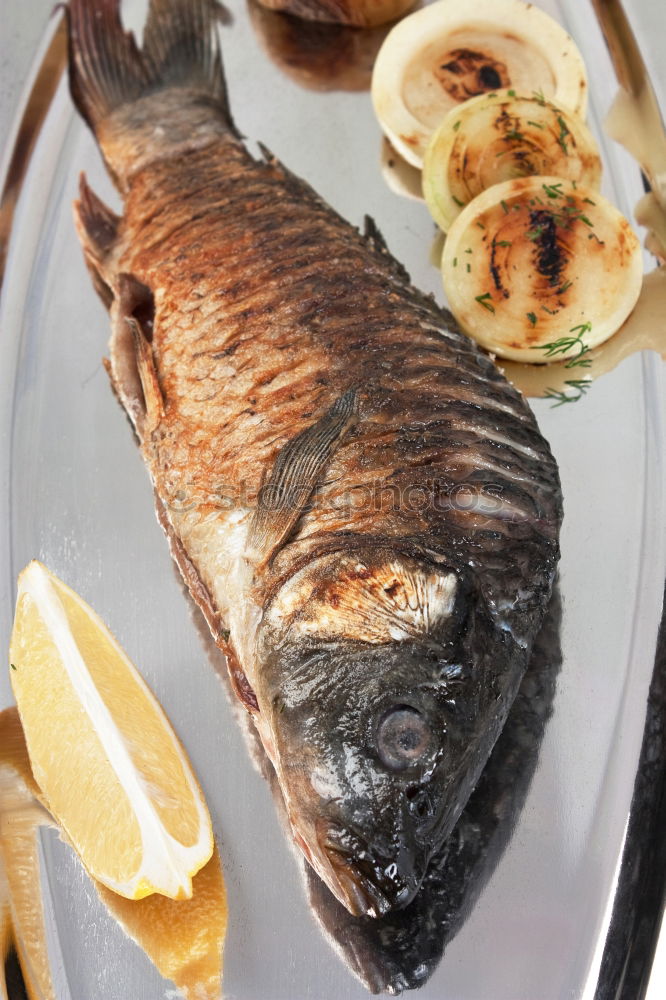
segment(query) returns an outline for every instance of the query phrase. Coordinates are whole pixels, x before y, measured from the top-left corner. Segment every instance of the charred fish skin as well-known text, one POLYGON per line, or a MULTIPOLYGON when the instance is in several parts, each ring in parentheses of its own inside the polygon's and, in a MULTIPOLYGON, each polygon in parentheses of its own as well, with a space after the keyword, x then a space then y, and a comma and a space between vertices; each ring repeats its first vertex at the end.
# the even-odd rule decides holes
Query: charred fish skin
POLYGON ((557 467, 525 401, 435 302, 415 289, 370 222, 361 234, 269 154, 258 160, 249 155, 230 117, 215 25, 221 9, 213 0, 152 0, 141 51, 121 26, 117 0, 70 0, 68 10, 71 93, 93 132, 123 200, 122 218, 109 211, 83 182, 75 214, 87 264, 113 322, 108 368, 115 391, 133 422, 154 486, 158 514, 185 580, 229 660, 234 687, 252 715, 278 778, 297 842, 317 872, 351 912, 378 915, 413 898, 431 857, 459 816, 502 727, 545 611, 557 562, 561 499, 557 467))

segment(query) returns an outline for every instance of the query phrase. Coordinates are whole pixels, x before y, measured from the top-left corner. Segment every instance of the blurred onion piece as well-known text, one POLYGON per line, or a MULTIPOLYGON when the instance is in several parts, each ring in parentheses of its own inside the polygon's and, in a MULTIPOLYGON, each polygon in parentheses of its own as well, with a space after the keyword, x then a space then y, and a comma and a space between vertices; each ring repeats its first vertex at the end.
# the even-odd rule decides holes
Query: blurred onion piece
POLYGON ((274 63, 289 77, 304 88, 319 91, 338 91, 359 92, 369 89, 374 61, 388 30, 381 26, 361 31, 345 25, 302 20, 295 16, 266 9, 258 0, 248 0, 248 8, 252 25, 263 48, 274 63))
POLYGON ((379 25, 396 19, 413 7, 416 0, 259 0, 262 5, 271 10, 289 13, 306 20, 343 24, 361 28, 379 25))

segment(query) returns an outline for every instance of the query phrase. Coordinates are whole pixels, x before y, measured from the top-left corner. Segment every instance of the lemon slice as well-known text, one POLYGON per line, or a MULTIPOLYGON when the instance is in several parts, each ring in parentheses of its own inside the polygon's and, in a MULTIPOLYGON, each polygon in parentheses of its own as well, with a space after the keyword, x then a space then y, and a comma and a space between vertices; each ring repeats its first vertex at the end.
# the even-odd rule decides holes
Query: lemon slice
POLYGON ((394 147, 414 166, 421 167, 429 139, 448 111, 467 99, 503 88, 512 88, 518 93, 530 94, 534 91, 583 116, 587 101, 587 79, 582 57, 571 37, 548 15, 532 3, 514 0, 440 0, 409 15, 392 28, 379 52, 374 66, 371 91, 375 112, 382 128, 394 147))
POLYGON ((192 877, 210 858, 213 851, 212 825, 203 797, 183 749, 159 704, 102 621, 83 600, 42 565, 33 560, 19 577, 16 613, 10 648, 10 676, 25 735, 33 773, 51 811, 92 875, 111 890, 133 900, 157 892, 175 899, 192 898, 192 877))
MULTIPOLYGON (((40 885, 41 879, 37 831, 40 826, 55 825, 50 815, 38 803, 41 793, 33 777, 20 720, 16 706, 0 712, 0 959, 13 938, 29 996, 42 1000, 56 1000, 49 963, 40 885)), ((223 948, 227 924, 226 892, 219 855, 216 848, 211 858, 193 878, 193 894, 190 900, 175 900, 156 894, 137 900, 126 899, 97 882, 93 883, 103 903, 129 936, 138 944, 163 976, 172 980, 185 996, 199 1000, 220 1000, 221 994, 223 948)), ((4 992, 0 965, 0 1000, 9 1000, 4 992)))
POLYGON ((495 185, 474 199, 460 214, 449 229, 441 261, 444 288, 451 310, 463 329, 487 349, 503 358, 529 362, 584 361, 583 355, 616 332, 633 309, 641 289, 643 266, 640 244, 625 217, 598 192, 555 177, 528 177, 495 185))
POLYGON ((221 989, 223 965, 223 949, 227 926, 226 892, 219 855, 216 848, 210 860, 193 878, 193 895, 191 900, 175 901, 155 894, 142 900, 132 901, 121 897, 98 884, 96 888, 102 901, 130 938, 139 945, 163 977, 171 979, 187 999, 196 1000, 221 1000, 221 989))
POLYGON ((504 91, 473 98, 449 112, 432 137, 425 154, 423 174, 423 190, 431 215, 445 232, 466 204, 492 185, 519 177, 536 175, 557 176, 597 189, 601 180, 601 161, 594 137, 581 119, 539 95, 523 97, 504 91))
MULTIPOLYGON (((15 948, 28 996, 40 1000, 55 1000, 56 994, 50 971, 41 892, 39 847, 35 834, 39 825, 53 825, 50 817, 37 800, 38 790, 31 771, 17 708, 13 706, 0 712, 0 911, 2 911, 2 889, 3 875, 5 882, 5 937, 15 948)), ((7 1000, 2 990, 2 975, 0 971, 0 1000, 7 1000)), ((3 953, 0 941, 0 959, 3 953)))

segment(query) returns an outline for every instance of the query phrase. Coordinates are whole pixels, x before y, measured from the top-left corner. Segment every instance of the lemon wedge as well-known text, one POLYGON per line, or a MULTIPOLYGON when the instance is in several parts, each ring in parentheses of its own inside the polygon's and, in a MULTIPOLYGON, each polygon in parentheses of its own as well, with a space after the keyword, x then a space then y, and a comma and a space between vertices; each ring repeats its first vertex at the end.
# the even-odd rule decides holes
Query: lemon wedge
POLYGON ((525 177, 495 185, 472 200, 450 226, 441 262, 444 289, 451 310, 462 328, 488 350, 503 358, 540 363, 566 360, 587 368, 586 354, 617 331, 636 304, 642 284, 643 260, 639 241, 624 216, 597 191, 557 177, 525 177))
POLYGON ((601 161, 595 140, 582 119, 539 95, 519 96, 512 91, 500 91, 471 99, 448 113, 433 135, 425 154, 423 173, 423 190, 431 215, 446 232, 463 207, 483 191, 495 184, 523 176, 557 176, 598 190, 601 179, 601 161))
POLYGON ((175 899, 192 898, 192 876, 208 862, 213 852, 212 826, 204 800, 184 751, 156 699, 99 617, 77 594, 35 560, 20 574, 15 619, 10 648, 10 677, 26 739, 32 771, 49 808, 92 876, 112 891, 133 900, 156 892, 175 899))

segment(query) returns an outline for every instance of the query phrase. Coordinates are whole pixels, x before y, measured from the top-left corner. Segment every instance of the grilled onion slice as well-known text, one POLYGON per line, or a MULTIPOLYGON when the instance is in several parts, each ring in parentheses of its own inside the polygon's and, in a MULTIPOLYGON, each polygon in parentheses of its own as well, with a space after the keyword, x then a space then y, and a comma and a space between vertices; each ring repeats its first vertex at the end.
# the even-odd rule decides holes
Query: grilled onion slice
POLYGON ((621 213, 596 191, 556 177, 531 177, 507 181, 483 192, 461 212, 450 228, 442 256, 442 277, 450 308, 463 329, 488 350, 504 358, 534 362, 586 360, 582 356, 616 332, 636 304, 642 281, 642 256, 639 241, 621 213))
POLYGON ((373 70, 372 95, 376 115, 385 133, 395 148, 413 165, 421 167, 430 136, 450 109, 474 96, 506 87, 527 95, 537 91, 573 112, 584 115, 587 101, 587 82, 582 58, 573 40, 552 18, 537 7, 522 0, 440 0, 404 18, 392 28, 380 50, 373 70))
POLYGON ((597 189, 601 179, 601 162, 594 138, 581 119, 539 95, 523 97, 502 91, 474 98, 451 110, 433 135, 426 151, 423 172, 423 190, 431 215, 445 232, 466 204, 492 185, 514 178, 535 175, 555 175, 597 189))

